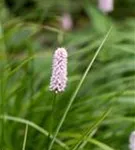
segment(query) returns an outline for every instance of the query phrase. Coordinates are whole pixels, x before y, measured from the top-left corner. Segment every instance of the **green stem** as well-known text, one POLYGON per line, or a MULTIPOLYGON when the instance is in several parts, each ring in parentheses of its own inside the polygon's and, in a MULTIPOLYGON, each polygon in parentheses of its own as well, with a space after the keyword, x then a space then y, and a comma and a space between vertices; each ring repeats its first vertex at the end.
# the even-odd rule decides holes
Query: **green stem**
MULTIPOLYGON (((28 64, 29 79, 28 87, 28 91, 31 91, 28 93, 30 93, 29 97, 30 95, 30 98, 32 98, 33 95, 34 93, 34 59, 32 59, 28 64)), ((33 57, 34 56, 34 52, 33 47, 32 47, 30 42, 31 42, 30 40, 28 43, 27 41, 28 49, 28 59, 33 57)), ((30 108, 33 104, 33 99, 32 99, 31 100, 30 103, 30 108)))
POLYGON ((25 150, 26 146, 27 137, 28 131, 28 124, 26 124, 25 133, 24 137, 23 146, 22 150, 25 150))
POLYGON ((57 94, 55 92, 53 95, 52 101, 52 105, 51 116, 50 114, 51 118, 49 126, 49 128, 50 132, 49 130, 48 141, 48 149, 49 147, 50 140, 51 138, 51 134, 53 134, 53 131, 55 119, 55 112, 56 98, 57 94))
POLYGON ((51 133, 53 133, 54 124, 55 120, 55 112, 56 100, 56 96, 57 96, 55 92, 54 95, 54 96, 52 104, 52 122, 51 127, 52 125, 51 130, 52 130, 51 133))

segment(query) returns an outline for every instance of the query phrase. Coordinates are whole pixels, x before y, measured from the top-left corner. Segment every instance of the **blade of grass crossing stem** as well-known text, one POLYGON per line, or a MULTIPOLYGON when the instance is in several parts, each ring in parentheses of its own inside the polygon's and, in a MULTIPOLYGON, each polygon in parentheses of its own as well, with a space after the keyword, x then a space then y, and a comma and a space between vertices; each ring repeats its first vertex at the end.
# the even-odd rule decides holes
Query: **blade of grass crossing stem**
MULTIPOLYGON (((5 116, 0 116, 0 119, 7 120, 20 123, 24 124, 28 125, 27 124, 35 129, 44 135, 47 136, 50 134, 44 129, 33 122, 22 118, 12 116, 4 115, 5 116)), ((64 143, 58 139, 56 137, 55 142, 59 145, 64 149, 67 150, 69 150, 68 146, 64 143)), ((50 138, 52 139, 53 137, 51 134, 50 138)))
MULTIPOLYGON (((79 146, 80 150, 82 150, 84 148, 88 141, 85 140, 80 146, 80 148, 79 146)), ((97 131, 98 129, 97 128, 91 132, 88 138, 91 137, 93 137, 97 131)))
POLYGON ((84 147, 87 143, 87 137, 88 139, 91 135, 92 131, 96 129, 102 122, 109 114, 110 113, 112 109, 111 108, 109 109, 105 112, 103 114, 96 122, 96 123, 91 126, 84 134, 81 138, 73 148, 72 150, 77 150, 78 148, 78 150, 82 148, 84 148, 84 147))
POLYGON ((28 130, 28 124, 26 124, 25 133, 24 137, 23 146, 22 150, 25 150, 27 138, 28 130))
POLYGON ((57 136, 63 124, 63 122, 64 122, 67 115, 72 105, 72 104, 74 101, 76 97, 76 94, 77 96, 79 89, 80 91, 81 86, 83 83, 86 77, 94 62, 101 49, 108 37, 112 29, 112 26, 107 33, 101 44, 97 50, 93 58, 89 64, 85 72, 84 71, 84 76, 83 74, 82 78, 79 83, 74 93, 73 94, 73 95, 70 100, 66 109, 57 127, 56 131, 52 140, 49 146, 49 149, 47 150, 51 150, 53 146, 55 139, 57 136))

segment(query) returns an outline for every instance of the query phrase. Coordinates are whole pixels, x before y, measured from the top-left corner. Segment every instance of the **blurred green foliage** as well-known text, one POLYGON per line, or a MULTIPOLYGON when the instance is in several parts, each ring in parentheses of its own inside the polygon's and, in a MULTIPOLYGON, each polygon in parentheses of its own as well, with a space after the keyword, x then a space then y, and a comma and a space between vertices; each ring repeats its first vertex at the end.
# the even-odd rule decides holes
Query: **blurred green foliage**
MULTIPOLYGON (((80 90, 59 134, 57 138, 67 145, 71 149, 88 129, 95 125, 97 121, 102 120, 99 125, 92 130, 85 146, 82 150, 110 150, 128 150, 128 139, 131 131, 135 129, 135 42, 135 0, 115 0, 115 11, 105 16, 96 6, 97 1, 82 0, 56 0, 47 0, 43 1, 39 0, 8 0, 0 2, 0 81, 0 102, 1 106, 0 113, 0 133, 2 133, 3 113, 7 116, 19 117, 25 119, 23 124, 18 120, 8 117, 4 123, 4 150, 18 150, 22 149, 25 130, 25 123, 29 120, 42 128, 42 132, 31 123, 28 129, 28 135, 26 145, 26 149, 31 150, 39 150, 46 149, 48 140, 46 133, 49 129, 49 127, 52 99, 52 94, 48 88, 51 72, 52 53, 57 47, 62 46, 67 48, 69 55, 68 73, 69 79, 66 91, 57 97, 56 112, 54 126, 54 130, 58 124, 65 109, 88 64, 93 57, 96 50, 99 46, 110 26, 114 26, 110 35, 97 58, 83 85, 80 90), (60 22, 60 18, 64 12, 71 13, 74 25, 72 31, 64 31, 61 27, 60 22), (112 110, 103 121, 102 116, 110 107, 112 110)), ((65 149, 59 144, 55 143, 53 150, 60 150, 65 149)))

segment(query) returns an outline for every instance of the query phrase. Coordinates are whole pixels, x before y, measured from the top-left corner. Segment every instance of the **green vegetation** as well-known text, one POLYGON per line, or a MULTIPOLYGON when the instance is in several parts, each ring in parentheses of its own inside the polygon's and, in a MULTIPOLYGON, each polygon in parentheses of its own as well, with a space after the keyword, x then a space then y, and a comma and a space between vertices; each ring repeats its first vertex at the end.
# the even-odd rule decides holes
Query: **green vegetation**
POLYGON ((128 150, 130 133, 135 129, 135 4, 134 0, 116 0, 114 12, 106 15, 99 11, 96 5, 96 1, 80 0, 56 0, 47 0, 43 1, 39 0, 22 0, 12 0, 0 1, 0 150, 47 150, 51 141, 55 141, 51 150, 128 150), (51 123, 51 117, 53 93, 49 91, 49 86, 51 71, 53 52, 58 47, 65 47, 69 53, 68 62, 68 84, 65 92, 58 94, 56 98, 55 113, 55 119, 53 125, 51 123), (70 13, 73 20, 73 29, 66 31, 61 27, 60 18, 64 12, 70 13), (53 126, 53 133, 49 136, 50 126, 53 126))

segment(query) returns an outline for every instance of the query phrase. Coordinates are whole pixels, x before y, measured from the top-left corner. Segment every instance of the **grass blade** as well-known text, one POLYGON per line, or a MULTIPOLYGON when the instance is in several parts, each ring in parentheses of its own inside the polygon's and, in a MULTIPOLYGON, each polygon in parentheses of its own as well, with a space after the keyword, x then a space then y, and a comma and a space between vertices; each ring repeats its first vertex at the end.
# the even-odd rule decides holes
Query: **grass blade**
MULTIPOLYGON (((0 119, 8 120, 12 121, 17 122, 28 125, 32 127, 44 135, 47 136, 49 135, 49 133, 41 127, 34 123, 28 120, 21 118, 12 116, 4 115, 5 116, 0 116, 0 119)), ((67 145, 58 139, 54 139, 56 140, 54 141, 66 150, 68 150, 69 149, 67 145)), ((50 137, 53 138, 52 134, 50 137)))
POLYGON ((26 124, 25 133, 24 137, 23 146, 22 150, 25 150, 27 137, 28 131, 28 124, 26 124))
POLYGON ((26 64, 32 60, 33 60, 35 56, 34 55, 30 57, 29 57, 24 60, 23 61, 21 64, 16 67, 11 71, 10 72, 8 76, 10 77, 11 76, 15 73, 26 64))
POLYGON ((99 118, 101 119, 97 120, 95 124, 91 127, 90 126, 90 130, 89 128, 88 130, 82 137, 79 141, 74 147, 72 150, 82 149, 87 143, 87 140, 86 139, 90 137, 92 132, 93 131, 101 124, 104 119, 108 116, 111 111, 111 107, 110 109, 103 113, 103 115, 99 118))
MULTIPOLYGON (((4 34, 4 30, 1 23, 0 24, 0 115, 3 115, 5 112, 5 103, 6 91, 6 87, 7 73, 4 69, 7 63, 6 47, 5 43, 4 34)), ((2 120, 0 123, 0 147, 3 148, 4 146, 4 142, 5 126, 4 128, 5 124, 5 120, 2 120)))
POLYGON ((70 100, 68 105, 59 123, 53 138, 51 142, 48 150, 51 150, 53 146, 55 139, 57 136, 62 126, 69 111, 76 97, 76 96, 78 93, 86 77, 94 62, 101 49, 108 37, 112 29, 112 26, 107 33, 101 44, 97 50, 92 60, 89 64, 84 74, 77 87, 74 93, 73 94, 73 95, 70 100))
POLYGON ((100 150, 114 150, 114 149, 103 143, 97 140, 90 138, 88 138, 87 141, 99 147, 100 148, 102 149, 100 150))

